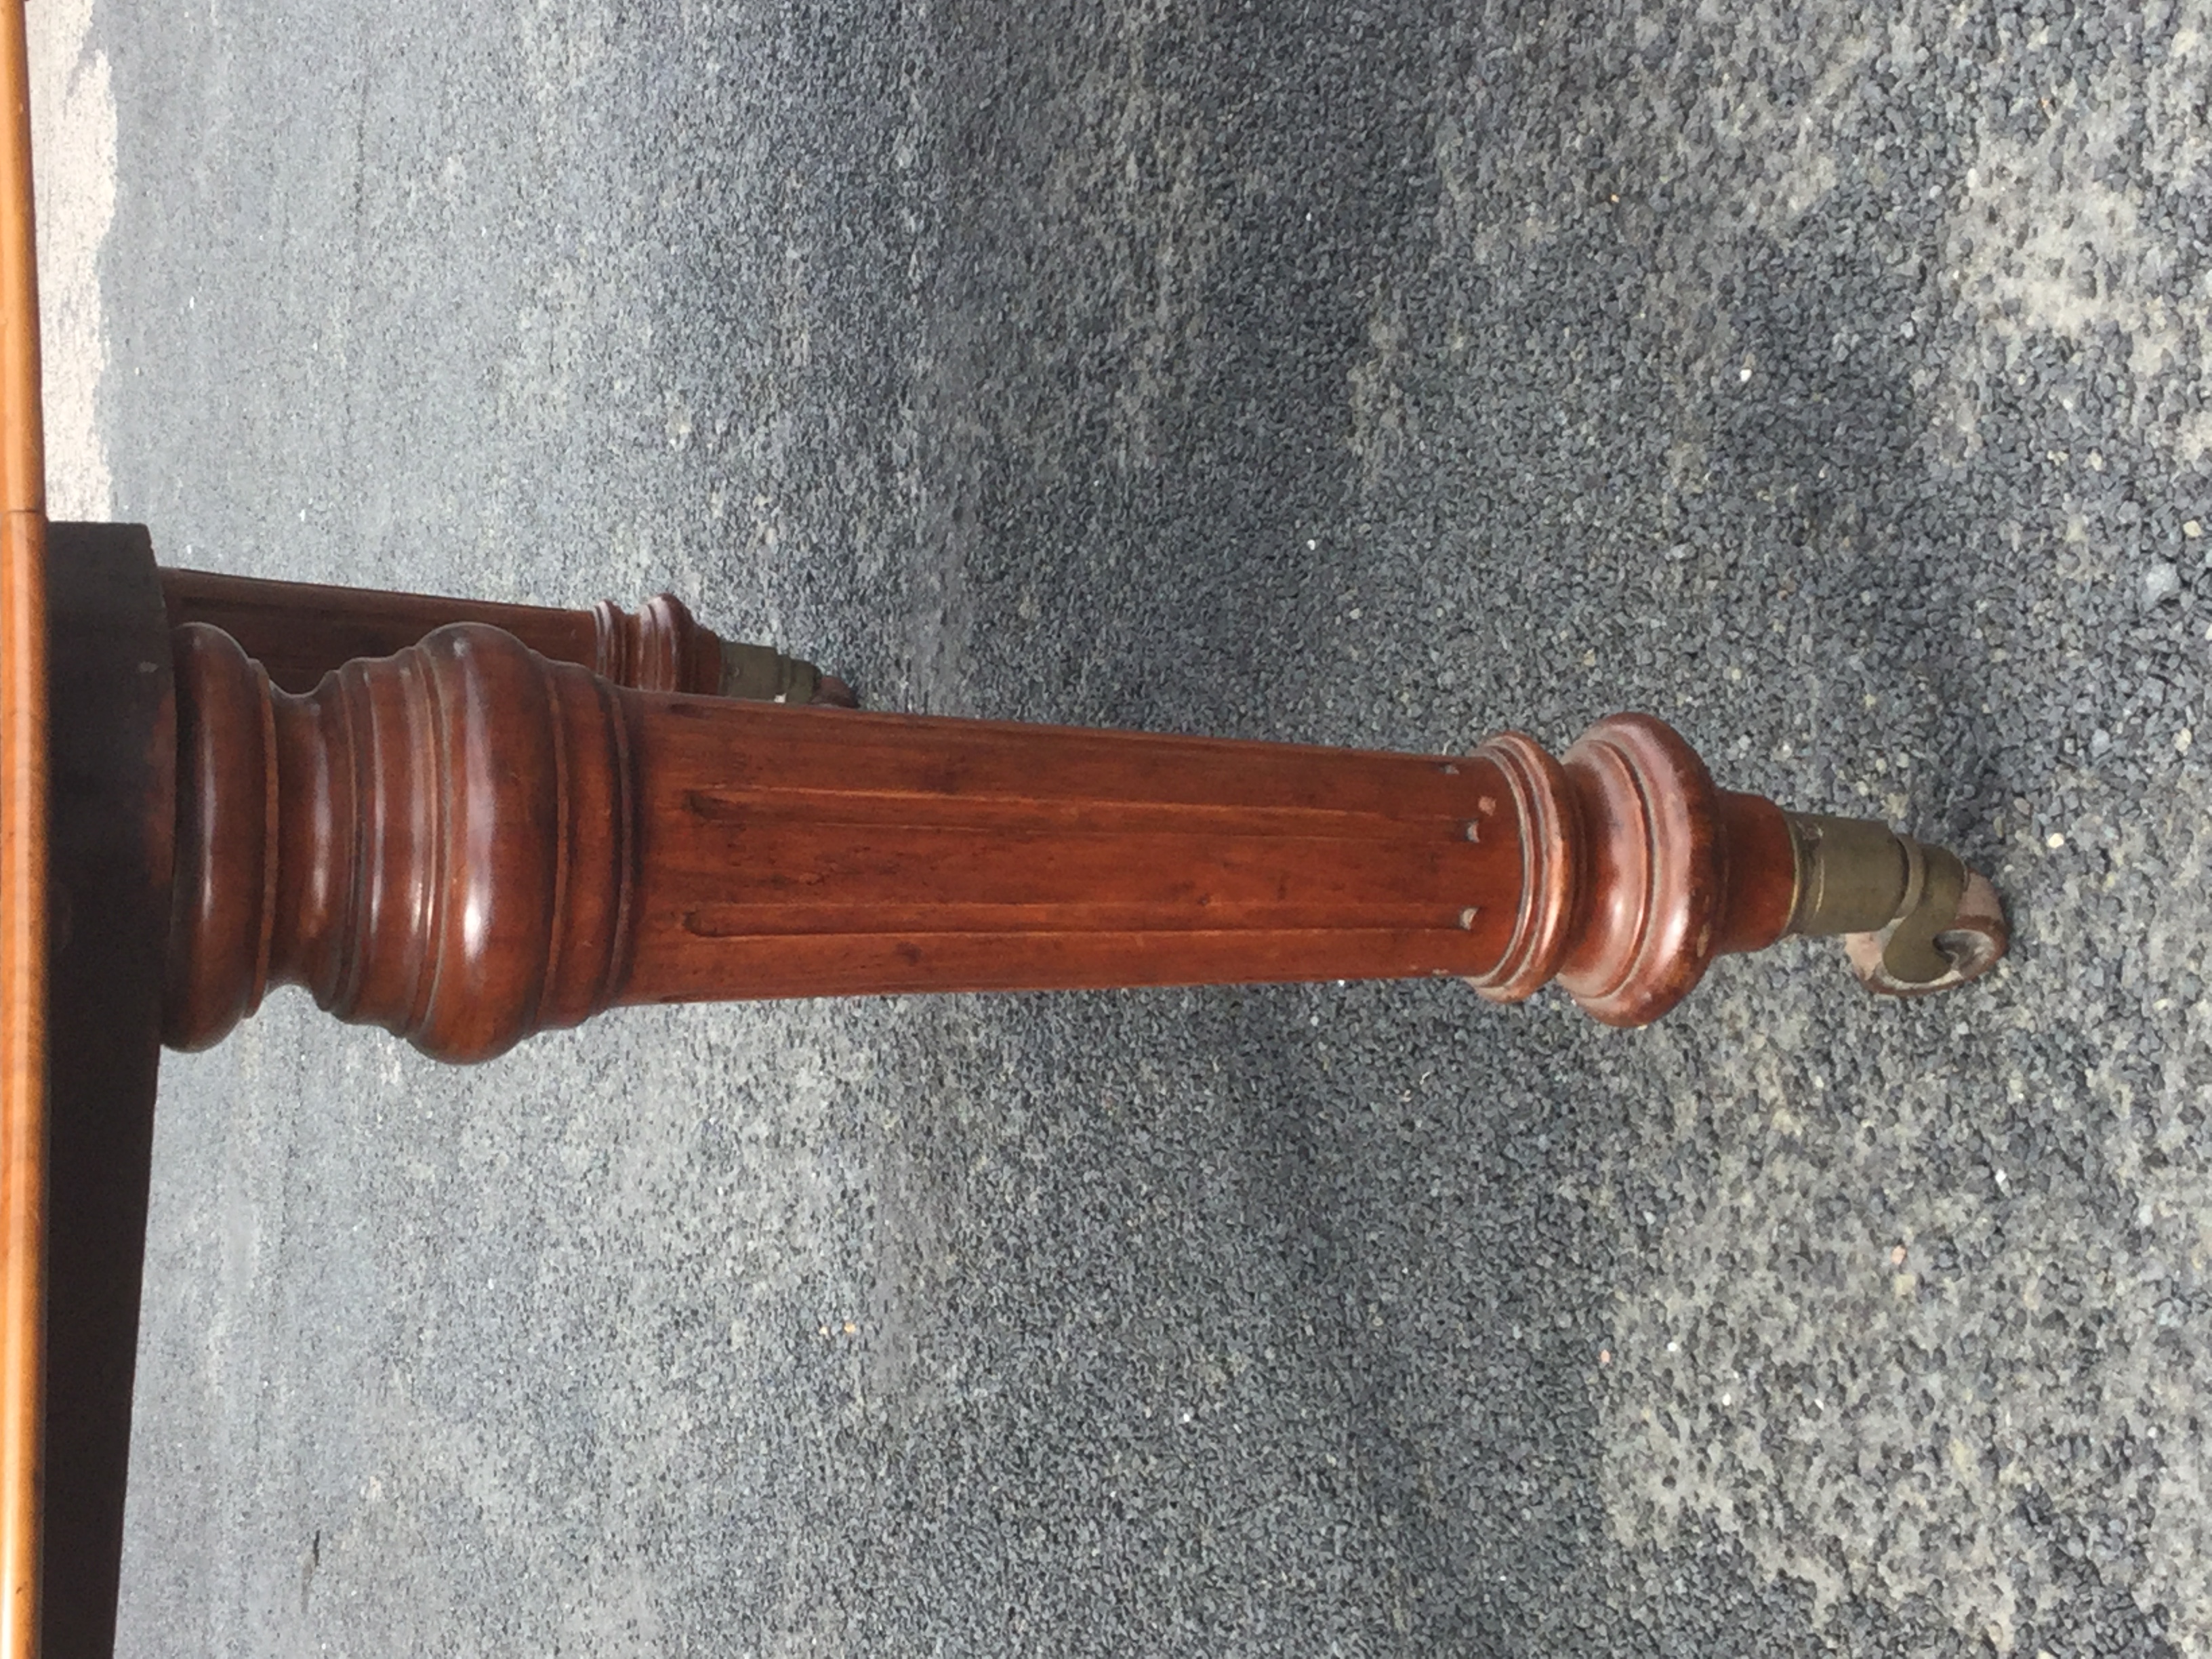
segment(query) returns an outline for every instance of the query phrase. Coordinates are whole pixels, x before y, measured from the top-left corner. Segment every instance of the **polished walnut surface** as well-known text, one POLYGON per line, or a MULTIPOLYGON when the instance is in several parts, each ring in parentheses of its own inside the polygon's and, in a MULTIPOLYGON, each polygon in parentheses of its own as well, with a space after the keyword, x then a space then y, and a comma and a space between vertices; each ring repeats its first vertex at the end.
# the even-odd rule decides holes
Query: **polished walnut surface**
POLYGON ((178 889, 164 1036, 182 1048, 217 1042, 276 984, 300 983, 339 1018, 383 1025, 438 1059, 477 1060, 623 1002, 1455 975, 1511 1000, 1557 977, 1598 1018, 1626 1025, 1655 1019, 1694 986, 1714 954, 1771 944, 1790 924, 1797 878, 1789 828, 1771 802, 1721 794, 1681 738, 1648 716, 1604 721, 1559 760, 1514 735, 1461 757, 1402 755, 944 719, 793 709, 620 687, 483 623, 459 623, 387 658, 345 665, 305 697, 279 690, 228 634, 200 623, 179 629, 178 889))

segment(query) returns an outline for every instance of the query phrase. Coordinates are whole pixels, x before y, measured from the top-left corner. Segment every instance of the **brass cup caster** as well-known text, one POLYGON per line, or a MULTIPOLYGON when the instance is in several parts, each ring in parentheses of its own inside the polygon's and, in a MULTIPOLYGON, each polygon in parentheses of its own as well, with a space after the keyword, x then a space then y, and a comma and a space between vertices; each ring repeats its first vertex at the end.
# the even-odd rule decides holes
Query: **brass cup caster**
POLYGON ((1797 854, 1798 884, 1790 932, 1841 936, 1852 970, 1869 990, 1884 995, 1919 996, 1952 988, 1980 976, 2006 953, 2010 933, 1993 885, 1946 849, 1924 846, 1873 822, 1790 812, 1788 817, 1797 854))

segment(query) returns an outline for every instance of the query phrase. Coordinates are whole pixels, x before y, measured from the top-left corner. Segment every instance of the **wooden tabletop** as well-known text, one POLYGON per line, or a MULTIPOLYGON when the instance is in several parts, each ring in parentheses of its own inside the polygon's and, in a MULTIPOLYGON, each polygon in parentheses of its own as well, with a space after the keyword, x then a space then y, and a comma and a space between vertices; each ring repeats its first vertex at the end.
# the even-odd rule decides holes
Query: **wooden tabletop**
POLYGON ((38 1651, 46 1158, 46 616, 45 580, 46 503, 25 12, 22 0, 0 3, 0 1659, 28 1659, 38 1651))

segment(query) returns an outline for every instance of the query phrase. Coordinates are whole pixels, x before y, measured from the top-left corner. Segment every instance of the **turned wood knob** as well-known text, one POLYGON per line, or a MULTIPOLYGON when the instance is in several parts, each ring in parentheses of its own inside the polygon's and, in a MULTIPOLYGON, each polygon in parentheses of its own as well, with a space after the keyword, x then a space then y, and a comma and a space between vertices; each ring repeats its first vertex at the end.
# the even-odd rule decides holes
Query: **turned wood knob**
POLYGON ((721 691, 725 680, 725 642, 696 623, 687 607, 672 594, 662 593, 630 612, 607 600, 599 601, 592 612, 595 635, 592 671, 617 684, 651 690, 713 694, 721 691))
POLYGON ((1657 1018, 1693 989, 1717 954, 1764 948, 1789 930, 1796 891, 1796 856, 1784 813, 1764 798, 1717 791, 1703 763, 1674 729, 1646 714, 1620 714, 1597 723, 1558 760, 1525 734, 1504 733, 1474 751, 1499 768, 1509 787, 1522 849, 1521 885, 1512 943, 1495 969, 1470 981, 1486 998, 1517 1001, 1554 978, 1588 1012, 1609 1025, 1637 1026, 1657 1018))
POLYGON ((571 1024, 604 1006, 625 964, 636 852, 626 728, 614 688, 580 666, 546 661, 501 631, 473 624, 444 629, 395 657, 346 664, 305 697, 278 690, 225 633, 192 623, 174 634, 179 726, 178 871, 163 1036, 175 1048, 204 1048, 253 1011, 270 984, 299 983, 338 1018, 383 1025, 437 1058, 471 1061, 498 1054, 532 1030, 571 1024))

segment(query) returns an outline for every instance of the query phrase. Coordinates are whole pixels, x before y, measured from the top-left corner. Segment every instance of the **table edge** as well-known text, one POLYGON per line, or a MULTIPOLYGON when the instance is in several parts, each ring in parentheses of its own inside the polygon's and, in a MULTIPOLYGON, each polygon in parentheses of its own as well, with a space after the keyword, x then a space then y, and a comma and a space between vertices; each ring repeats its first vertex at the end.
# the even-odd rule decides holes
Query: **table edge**
POLYGON ((27 45, 24 0, 0 0, 0 1659, 33 1659, 40 1644, 46 1278, 48 737, 44 459, 27 45))

